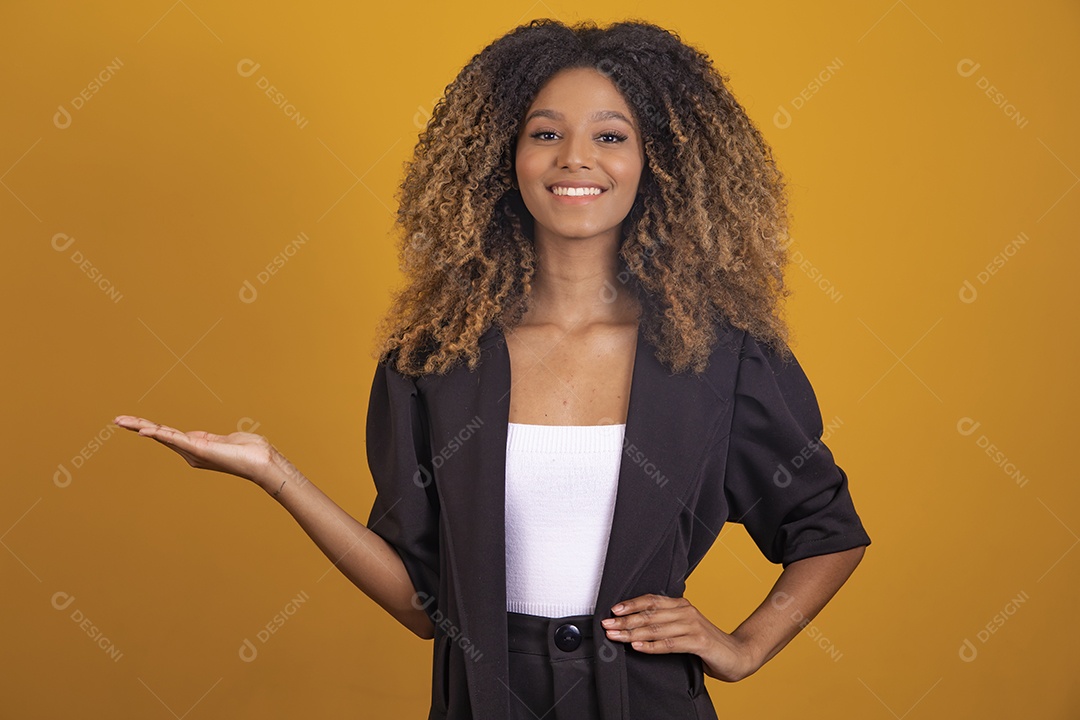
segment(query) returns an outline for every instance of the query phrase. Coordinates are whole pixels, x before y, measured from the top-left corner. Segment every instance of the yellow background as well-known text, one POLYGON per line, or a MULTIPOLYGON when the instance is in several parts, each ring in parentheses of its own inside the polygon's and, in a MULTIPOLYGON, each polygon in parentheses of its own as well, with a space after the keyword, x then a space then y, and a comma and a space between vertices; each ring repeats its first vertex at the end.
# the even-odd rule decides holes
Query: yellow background
MULTIPOLYGON (((463 64, 490 41, 530 18, 617 20, 637 16, 670 28, 710 54, 772 146, 791 184, 794 246, 806 264, 789 268, 794 349, 817 390, 829 438, 873 543, 853 577, 808 628, 755 675, 736 685, 707 681, 721 717, 886 718, 1080 718, 1075 662, 1080 626, 1067 594, 1080 580, 1078 484, 1070 423, 1077 399, 1075 315, 1080 156, 1077 134, 1080 7, 1074 2, 1000 2, 674 3, 668 2, 228 3, 224 2, 9 3, 1 13, 0 216, 8 253, 4 283, 4 480, 0 514, 1 717, 426 717, 431 645, 414 637, 340 575, 285 511, 253 485, 232 476, 193 470, 168 449, 111 425, 115 414, 137 414, 187 430, 262 432, 333 499, 363 521, 374 498, 363 441, 373 330, 399 277, 393 245, 393 192, 427 113, 463 64), (1026 241, 983 283, 978 274, 1023 233, 1026 241), (300 127, 260 87, 272 84, 303 119, 300 127), (87 617, 114 648, 112 657, 76 621, 87 617), (262 643, 257 634, 290 606, 296 611, 262 643), (986 91, 992 85, 1021 117, 1019 125, 986 91), (251 663, 238 656, 245 639, 259 651, 251 663), (964 417, 981 424, 968 436, 957 428, 964 417), (246 282, 258 291, 254 303, 240 300, 246 282), (307 241, 272 266, 302 232, 307 241), (971 303, 960 298, 966 281, 978 292, 971 303), (112 298, 87 273, 107 278, 112 298), (961 658, 967 640, 978 655, 961 658)), ((720 628, 730 631, 762 601, 780 569, 766 562, 740 526, 728 524, 686 594, 720 628)))

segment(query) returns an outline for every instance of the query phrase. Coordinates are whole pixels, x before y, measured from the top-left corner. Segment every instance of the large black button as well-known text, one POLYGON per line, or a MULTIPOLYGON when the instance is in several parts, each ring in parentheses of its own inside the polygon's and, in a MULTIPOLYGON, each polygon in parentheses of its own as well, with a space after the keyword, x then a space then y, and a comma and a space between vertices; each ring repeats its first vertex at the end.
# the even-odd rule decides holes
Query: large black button
POLYGON ((570 652, 578 648, 582 641, 582 634, 578 627, 572 624, 565 623, 556 628, 554 639, 555 644, 561 651, 570 652))

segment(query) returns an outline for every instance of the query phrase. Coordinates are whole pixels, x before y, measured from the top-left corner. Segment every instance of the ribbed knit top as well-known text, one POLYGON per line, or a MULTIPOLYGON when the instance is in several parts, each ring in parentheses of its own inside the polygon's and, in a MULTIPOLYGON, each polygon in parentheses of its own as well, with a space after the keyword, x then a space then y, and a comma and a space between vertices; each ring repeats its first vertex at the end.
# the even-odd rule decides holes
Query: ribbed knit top
POLYGON ((509 423, 507 439, 505 511, 507 611, 550 617, 593 613, 606 554, 614 509, 625 428, 625 424, 577 426, 509 423))

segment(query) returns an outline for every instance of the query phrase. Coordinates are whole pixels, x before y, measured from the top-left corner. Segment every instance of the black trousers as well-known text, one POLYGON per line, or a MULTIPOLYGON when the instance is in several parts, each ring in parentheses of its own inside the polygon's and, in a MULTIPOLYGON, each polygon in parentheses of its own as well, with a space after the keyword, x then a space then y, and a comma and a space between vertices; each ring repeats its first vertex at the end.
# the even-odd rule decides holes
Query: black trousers
POLYGON ((510 720, 600 720, 594 676, 596 658, 591 614, 553 618, 507 612, 510 692, 510 720))

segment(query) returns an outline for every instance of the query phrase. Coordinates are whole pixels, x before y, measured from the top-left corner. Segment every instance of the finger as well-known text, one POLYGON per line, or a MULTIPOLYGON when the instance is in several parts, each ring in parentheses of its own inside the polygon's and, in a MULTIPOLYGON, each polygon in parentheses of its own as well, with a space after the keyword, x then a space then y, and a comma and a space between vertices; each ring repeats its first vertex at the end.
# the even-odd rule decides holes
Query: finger
POLYGON ((142 428, 137 432, 141 436, 148 436, 167 444, 183 448, 190 451, 196 448, 192 438, 174 428, 164 426, 156 425, 142 428))
POLYGON ((176 428, 167 425, 156 423, 151 423, 140 428, 140 432, 147 429, 153 430, 154 429, 162 430, 168 432, 186 436, 187 434, 176 428))
POLYGON ((649 609, 636 613, 612 619, 612 622, 602 621, 602 625, 606 629, 630 630, 668 626, 674 623, 685 624, 694 623, 697 619, 698 613, 691 605, 672 608, 649 609))
POLYGON ((616 618, 608 618, 601 621, 602 626, 609 630, 614 629, 621 629, 629 627, 630 618, 645 608, 650 606, 655 596, 651 594, 644 594, 618 603, 610 609, 616 618))
POLYGON ((630 646, 635 650, 642 652, 654 654, 687 653, 692 651, 684 636, 677 638, 667 637, 660 639, 649 641, 639 641, 637 640, 630 642, 630 646))
POLYGON ((636 613, 653 611, 659 609, 685 606, 690 603, 682 597, 671 597, 654 594, 644 594, 615 605, 612 609, 613 615, 624 616, 636 613))
POLYGON ((138 431, 138 435, 148 437, 161 442, 172 444, 176 435, 175 431, 156 426, 141 427, 138 431))
MULTIPOLYGON (((114 423, 127 429, 135 431, 145 428, 161 428, 179 433, 179 430, 170 426, 162 425, 140 417, 125 415, 119 415, 114 419, 114 423)), ((203 431, 193 431, 187 434, 187 435, 210 441, 222 441, 226 437, 203 431)))
POLYGON ((611 610, 615 615, 624 615, 637 612, 651 604, 659 596, 651 594, 644 594, 621 602, 612 607, 611 610))
POLYGON ((643 649, 655 652, 693 652, 701 645, 697 636, 698 629, 694 624, 683 622, 670 622, 672 623, 656 624, 627 630, 619 631, 617 636, 610 638, 629 644, 636 649, 643 649))
POLYGON ((137 430, 143 427, 156 425, 156 424, 144 418, 127 415, 120 415, 114 418, 114 423, 127 429, 137 430))
POLYGON ((170 426, 159 424, 143 418, 128 416, 118 416, 117 420, 123 421, 116 423, 128 429, 140 431, 147 428, 160 428, 173 431, 179 433, 179 430, 170 426))
POLYGON ((203 440, 218 442, 225 441, 227 436, 224 436, 203 431, 192 431, 187 434, 203 440))
POLYGON ((694 620, 698 614, 694 608, 683 607, 648 609, 621 618, 621 623, 617 626, 623 629, 630 629, 664 625, 677 622, 689 622, 694 620))

